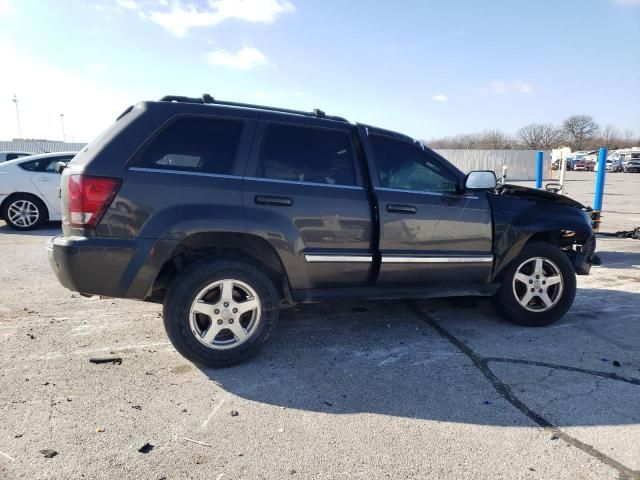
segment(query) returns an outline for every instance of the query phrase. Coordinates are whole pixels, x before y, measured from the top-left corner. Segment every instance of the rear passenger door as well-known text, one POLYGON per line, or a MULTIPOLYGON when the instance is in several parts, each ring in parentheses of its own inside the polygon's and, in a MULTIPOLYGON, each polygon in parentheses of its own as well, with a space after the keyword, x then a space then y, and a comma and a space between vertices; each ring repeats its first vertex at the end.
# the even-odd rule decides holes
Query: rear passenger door
POLYGON ((359 169, 353 126, 338 121, 303 119, 296 123, 284 122, 275 119, 260 122, 245 179, 244 204, 245 214, 249 232, 263 237, 273 245, 285 265, 292 290, 303 290, 321 287, 341 287, 365 284, 369 280, 372 262, 371 241, 372 215, 368 198, 359 169))
POLYGON ((368 136, 373 159, 370 164, 380 215, 380 242, 381 263, 378 284, 421 284, 426 287, 450 284, 481 283, 488 281, 492 266, 492 224, 490 207, 486 194, 482 192, 459 192, 460 174, 434 153, 415 143, 384 135, 373 134, 368 136))

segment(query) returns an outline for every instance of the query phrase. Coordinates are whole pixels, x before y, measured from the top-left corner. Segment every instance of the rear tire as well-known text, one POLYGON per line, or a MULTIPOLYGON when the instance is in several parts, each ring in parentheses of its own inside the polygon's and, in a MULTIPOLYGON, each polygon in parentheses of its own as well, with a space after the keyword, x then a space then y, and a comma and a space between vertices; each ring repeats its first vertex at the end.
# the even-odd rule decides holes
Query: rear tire
POLYGON ((226 259, 222 260, 203 260, 195 263, 178 275, 167 293, 164 303, 164 324, 168 337, 178 352, 192 362, 205 367, 224 367, 238 363, 254 355, 267 339, 279 316, 279 297, 271 279, 256 267, 241 260, 226 259))
POLYGON ((35 229, 42 225, 47 220, 48 214, 47 209, 43 202, 36 196, 27 194, 18 194, 11 197, 3 206, 0 217, 5 220, 8 226, 15 230, 26 231, 35 229))
POLYGON ((502 316, 511 322, 526 326, 546 326, 560 319, 570 308, 574 300, 576 292, 576 273, 568 256, 557 247, 549 243, 536 241, 526 245, 518 257, 509 264, 504 272, 500 289, 492 299, 493 305, 502 316))

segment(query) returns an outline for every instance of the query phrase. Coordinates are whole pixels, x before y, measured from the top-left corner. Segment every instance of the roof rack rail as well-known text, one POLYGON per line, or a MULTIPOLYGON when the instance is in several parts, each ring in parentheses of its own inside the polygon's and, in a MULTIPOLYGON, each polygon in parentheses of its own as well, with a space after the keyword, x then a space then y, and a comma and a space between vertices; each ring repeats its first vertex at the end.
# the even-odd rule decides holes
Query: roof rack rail
POLYGON ((311 112, 253 104, 215 100, 211 95, 206 93, 199 97, 193 97, 170 95, 164 96, 159 101, 185 103, 210 104, 259 109, 282 113, 287 113, 307 116, 333 120, 337 121, 348 122, 344 117, 326 115, 326 113, 319 109, 315 109, 311 112))

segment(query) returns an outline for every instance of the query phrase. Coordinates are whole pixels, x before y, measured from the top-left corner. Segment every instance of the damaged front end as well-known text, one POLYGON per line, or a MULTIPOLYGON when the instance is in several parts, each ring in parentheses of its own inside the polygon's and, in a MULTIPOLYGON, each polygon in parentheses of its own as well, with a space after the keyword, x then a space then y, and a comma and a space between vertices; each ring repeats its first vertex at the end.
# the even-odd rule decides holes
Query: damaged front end
POLYGON ((596 242, 593 227, 593 223, 590 213, 591 209, 568 197, 551 192, 506 184, 497 188, 494 194, 489 195, 492 206, 494 225, 494 251, 496 260, 494 272, 494 279, 512 260, 517 257, 527 242, 534 240, 545 241, 556 245, 564 251, 570 259, 578 275, 588 275, 592 265, 600 263, 595 253, 596 242))

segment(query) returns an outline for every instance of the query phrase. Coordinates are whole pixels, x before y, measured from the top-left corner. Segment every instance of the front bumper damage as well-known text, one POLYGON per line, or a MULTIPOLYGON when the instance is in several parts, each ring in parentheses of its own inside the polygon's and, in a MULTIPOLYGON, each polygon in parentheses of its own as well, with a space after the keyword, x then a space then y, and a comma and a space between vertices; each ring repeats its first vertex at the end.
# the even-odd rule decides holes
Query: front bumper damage
POLYGON ((581 275, 588 275, 592 265, 600 265, 600 258, 595 254, 596 242, 595 236, 590 236, 580 245, 576 245, 573 250, 566 251, 573 264, 576 274, 581 275))

